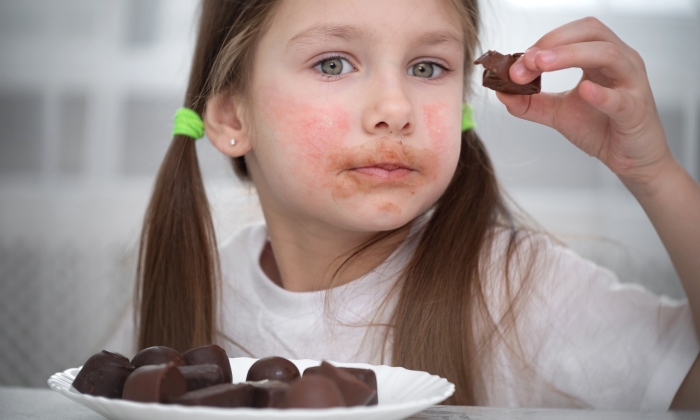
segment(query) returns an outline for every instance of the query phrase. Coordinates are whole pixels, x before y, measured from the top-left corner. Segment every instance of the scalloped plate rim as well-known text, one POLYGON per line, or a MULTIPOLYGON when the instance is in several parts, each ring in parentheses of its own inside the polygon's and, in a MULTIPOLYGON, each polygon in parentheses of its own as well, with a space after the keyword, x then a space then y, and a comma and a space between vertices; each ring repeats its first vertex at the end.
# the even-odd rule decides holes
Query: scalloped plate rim
MULTIPOLYGON (((66 369, 51 376, 47 382, 51 389, 60 393, 75 402, 103 415, 103 411, 98 411, 92 406, 96 404, 105 408, 124 409, 132 410, 142 408, 144 419, 149 418, 149 414, 186 414, 195 418, 246 418, 335 418, 341 414, 345 418, 364 418, 368 415, 383 416, 380 418, 394 418, 385 416, 394 413, 412 411, 407 416, 417 413, 446 399, 454 393, 455 386, 444 378, 423 371, 419 371, 385 365, 372 365, 365 363, 350 363, 329 361, 334 365, 344 367, 353 367, 385 370, 418 374, 423 373, 428 378, 437 379, 429 385, 440 384, 439 388, 432 391, 430 396, 409 401, 381 404, 374 406, 350 407, 339 407, 324 409, 225 408, 198 406, 194 407, 156 403, 143 403, 82 394, 71 387, 65 388, 69 378, 73 378, 82 367, 66 369)), ((320 361, 309 359, 288 359, 297 365, 309 366, 319 365, 320 361)), ((232 365, 242 363, 251 363, 258 359, 245 357, 229 358, 232 365)))

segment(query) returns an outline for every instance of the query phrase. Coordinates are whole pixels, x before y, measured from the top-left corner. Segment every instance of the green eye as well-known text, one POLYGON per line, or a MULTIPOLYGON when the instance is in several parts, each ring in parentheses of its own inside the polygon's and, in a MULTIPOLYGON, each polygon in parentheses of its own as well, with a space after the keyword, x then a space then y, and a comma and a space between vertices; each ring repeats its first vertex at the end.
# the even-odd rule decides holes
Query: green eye
POLYGON ((318 62, 315 66, 317 70, 327 77, 332 76, 336 76, 347 73, 352 72, 354 68, 347 59, 340 57, 330 57, 325 59, 318 62))
POLYGON ((430 78, 434 76, 438 76, 442 73, 443 69, 435 63, 425 62, 420 62, 410 67, 409 72, 411 75, 423 78, 430 78))
POLYGON ((331 75, 337 75, 342 74, 343 64, 341 60, 337 58, 333 59, 327 60, 321 63, 321 69, 323 73, 331 75))

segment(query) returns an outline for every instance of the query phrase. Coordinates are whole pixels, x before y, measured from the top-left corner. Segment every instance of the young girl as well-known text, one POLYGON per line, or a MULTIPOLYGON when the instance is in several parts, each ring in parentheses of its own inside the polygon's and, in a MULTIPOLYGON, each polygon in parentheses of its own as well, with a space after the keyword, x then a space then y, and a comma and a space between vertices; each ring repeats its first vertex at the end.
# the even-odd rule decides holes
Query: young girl
POLYGON ((527 96, 497 95, 513 115, 553 127, 585 152, 602 160, 639 200, 665 243, 688 295, 689 304, 655 297, 641 288, 619 284, 612 273, 593 264, 519 223, 505 202, 485 148, 467 119, 462 130, 463 99, 469 90, 479 26, 477 0, 259 0, 235 1, 205 0, 187 94, 170 147, 159 172, 142 234, 137 288, 136 329, 120 332, 132 350, 162 344, 182 350, 216 341, 232 356, 269 356, 383 363, 436 373, 457 385, 450 403, 465 405, 590 407, 613 409, 662 409, 700 403, 700 371, 696 325, 700 325, 700 188, 670 154, 640 56, 595 18, 585 18, 557 28, 540 39, 509 71, 513 81, 525 84, 542 73, 578 66, 585 72, 577 87, 565 93, 527 96), (266 223, 246 227, 218 249, 194 147, 204 128, 210 141, 232 161, 236 174, 256 186, 266 223))

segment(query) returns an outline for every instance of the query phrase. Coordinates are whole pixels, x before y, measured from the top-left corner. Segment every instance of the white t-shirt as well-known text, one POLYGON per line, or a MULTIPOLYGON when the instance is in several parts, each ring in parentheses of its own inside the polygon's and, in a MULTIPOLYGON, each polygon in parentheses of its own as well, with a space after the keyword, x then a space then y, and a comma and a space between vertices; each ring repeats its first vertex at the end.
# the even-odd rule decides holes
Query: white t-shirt
MULTIPOLYGON (((516 320, 523 360, 513 357, 504 344, 494 346, 483 390, 486 405, 505 407, 581 407, 628 410, 666 410, 700 351, 688 303, 655 296, 638 285, 621 284, 613 273, 586 260, 540 235, 531 243, 538 246, 540 258, 532 287, 532 291, 516 320)), ((361 278, 329 291, 300 293, 287 291, 272 282, 261 269, 259 259, 268 238, 265 224, 260 223, 245 227, 220 248, 222 275, 221 329, 224 337, 219 343, 231 357, 248 356, 257 358, 275 355, 290 358, 390 364, 390 349, 382 349, 386 321, 395 303, 392 298, 384 301, 396 278, 414 251, 419 236, 416 227, 407 240, 379 267, 361 278)), ((129 314, 104 348, 131 356, 135 353, 133 319, 129 314)), ((503 302, 499 300, 502 271, 496 257, 485 285, 493 286, 487 294, 489 308, 497 320, 503 313, 503 302)), ((508 236, 504 233, 494 244, 494 255, 498 256, 508 236)))

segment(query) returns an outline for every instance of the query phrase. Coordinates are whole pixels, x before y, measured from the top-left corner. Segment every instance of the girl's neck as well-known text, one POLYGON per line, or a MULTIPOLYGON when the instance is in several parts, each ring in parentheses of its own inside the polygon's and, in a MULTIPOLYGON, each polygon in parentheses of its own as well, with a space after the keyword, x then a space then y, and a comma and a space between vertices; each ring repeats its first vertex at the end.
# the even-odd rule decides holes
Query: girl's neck
POLYGON ((365 250, 360 258, 353 258, 347 264, 343 264, 358 248, 374 237, 377 233, 367 232, 354 232, 318 224, 310 226, 265 212, 270 242, 266 244, 260 257, 262 271, 275 283, 287 290, 297 292, 304 292, 324 290, 342 285, 361 277, 377 267, 389 257, 405 239, 409 232, 408 228, 399 231, 374 243, 365 250))

